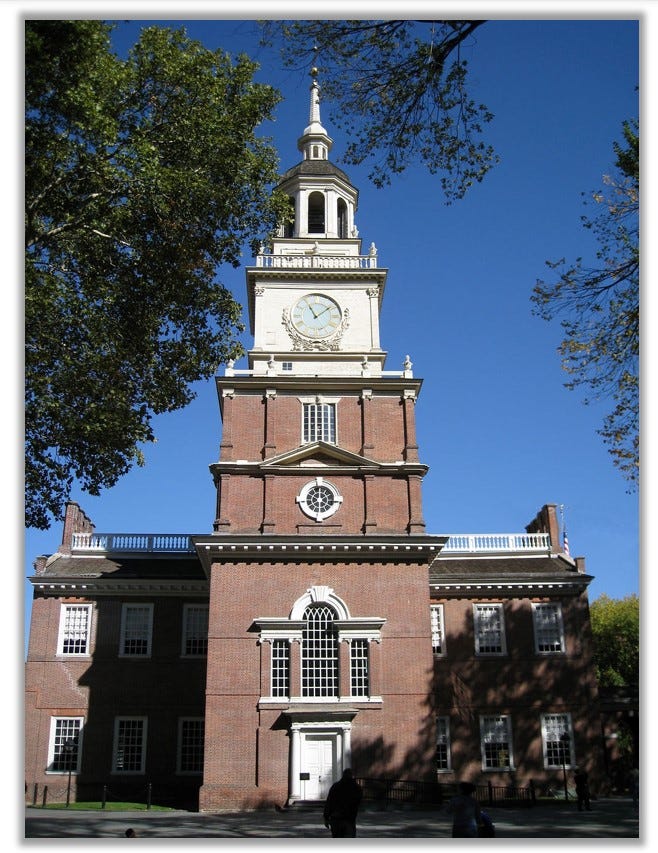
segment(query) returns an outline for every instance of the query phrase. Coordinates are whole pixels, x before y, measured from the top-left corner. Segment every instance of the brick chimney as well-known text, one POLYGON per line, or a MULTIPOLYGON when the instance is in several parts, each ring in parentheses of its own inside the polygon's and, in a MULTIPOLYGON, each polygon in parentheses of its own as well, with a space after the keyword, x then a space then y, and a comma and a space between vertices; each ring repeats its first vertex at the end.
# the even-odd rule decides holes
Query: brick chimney
POLYGON ((64 554, 70 554, 72 547, 72 539, 74 533, 93 533, 95 526, 89 518, 76 502, 67 502, 65 512, 62 542, 59 551, 64 554))
POLYGON ((548 533, 550 538, 551 550, 552 553, 558 553, 561 551, 559 535, 559 524, 557 514, 557 504, 545 504, 540 510, 534 520, 525 527, 527 533, 548 533))

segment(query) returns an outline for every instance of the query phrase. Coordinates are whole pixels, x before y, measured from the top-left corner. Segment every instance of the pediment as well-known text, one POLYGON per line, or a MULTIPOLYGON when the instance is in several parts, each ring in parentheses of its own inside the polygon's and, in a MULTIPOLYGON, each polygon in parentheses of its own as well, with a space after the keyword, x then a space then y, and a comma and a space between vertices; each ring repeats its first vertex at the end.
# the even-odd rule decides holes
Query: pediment
POLYGON ((293 450, 282 454, 278 454, 265 460, 260 467, 316 468, 329 467, 333 468, 342 466, 376 468, 382 467, 380 463, 363 456, 322 441, 303 445, 293 450))

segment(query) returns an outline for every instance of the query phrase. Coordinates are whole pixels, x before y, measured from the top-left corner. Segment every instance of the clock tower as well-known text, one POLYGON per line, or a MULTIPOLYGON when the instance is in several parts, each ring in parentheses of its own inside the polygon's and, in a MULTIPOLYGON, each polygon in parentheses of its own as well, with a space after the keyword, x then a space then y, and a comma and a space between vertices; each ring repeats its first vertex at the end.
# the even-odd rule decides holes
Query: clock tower
POLYGON ((320 119, 320 89, 313 70, 309 122, 297 144, 303 159, 283 175, 279 187, 289 198, 289 217, 245 273, 252 344, 246 370, 230 364, 216 381, 223 424, 219 460, 210 466, 218 494, 213 534, 195 537, 195 546, 210 581, 210 605, 202 810, 324 799, 332 782, 349 766, 360 777, 434 779, 435 721, 431 705, 432 663, 428 567, 447 537, 426 535, 420 487, 428 468, 419 461, 415 429, 415 407, 421 386, 407 357, 400 371, 385 371, 386 354, 380 345, 379 320, 387 275, 373 242, 365 252, 355 224, 358 196, 347 175, 329 160, 332 142, 320 119))

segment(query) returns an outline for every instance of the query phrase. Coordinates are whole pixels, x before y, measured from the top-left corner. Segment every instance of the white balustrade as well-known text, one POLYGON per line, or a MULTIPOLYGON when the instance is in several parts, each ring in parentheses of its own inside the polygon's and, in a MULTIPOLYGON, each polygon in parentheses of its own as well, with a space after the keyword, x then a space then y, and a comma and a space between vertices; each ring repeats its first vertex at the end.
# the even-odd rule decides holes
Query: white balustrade
POLYGON ((144 553, 165 552, 193 552, 194 550, 188 534, 134 534, 122 533, 118 534, 88 533, 74 533, 72 539, 72 547, 74 551, 111 552, 140 552, 144 553))
POLYGON ((357 256, 351 255, 338 256, 318 254, 263 254, 256 256, 256 266, 271 269, 373 269, 377 268, 377 255, 361 255, 357 256))
POLYGON ((473 552, 546 551, 550 551, 551 544, 549 533, 513 533, 509 534, 451 534, 441 553, 452 552, 460 552, 464 553, 473 552))
MULTIPOLYGON (((193 553, 194 549, 189 534, 135 534, 74 533, 72 540, 73 551, 102 552, 160 553, 168 552, 193 553)), ((513 533, 509 534, 451 534, 441 553, 528 552, 549 552, 551 548, 550 536, 546 533, 513 533)))

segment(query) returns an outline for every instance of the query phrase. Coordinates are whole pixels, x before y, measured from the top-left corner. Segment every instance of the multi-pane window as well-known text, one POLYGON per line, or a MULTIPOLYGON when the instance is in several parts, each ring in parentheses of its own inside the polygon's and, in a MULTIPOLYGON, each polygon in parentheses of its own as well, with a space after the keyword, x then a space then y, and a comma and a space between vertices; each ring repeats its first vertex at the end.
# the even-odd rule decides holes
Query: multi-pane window
POLYGON ((47 770, 51 772, 78 772, 80 765, 83 718, 75 717, 73 718, 52 718, 51 727, 48 763, 47 770))
POLYGON ((332 403, 303 403, 303 420, 302 438, 305 443, 321 441, 336 443, 336 405, 332 403))
POLYGON ((480 720, 482 763, 483 770, 512 769, 513 765, 511 726, 510 718, 506 715, 482 716, 480 720))
POLYGON ((369 695, 369 660, 368 656, 369 652, 369 646, 368 639, 352 639, 350 645, 350 672, 351 696, 356 697, 363 697, 369 695))
POLYGON ((431 628, 432 650, 435 655, 441 655, 445 654, 444 608, 442 604, 431 605, 431 628))
POLYGON ((208 605, 185 604, 183 614, 183 642, 182 655, 187 656, 206 656, 208 647, 208 618, 209 610, 208 605))
POLYGON ((543 603, 541 604, 533 604, 533 615, 535 639, 535 649, 537 653, 552 653, 565 651, 563 625, 561 607, 560 603, 543 603))
POLYGON ((113 773, 139 774, 144 773, 145 766, 147 721, 145 717, 117 717, 115 721, 113 757, 113 773))
POLYGON ((177 773, 199 774, 203 772, 205 723, 203 718, 184 718, 179 720, 179 731, 177 773))
POLYGON ((120 643, 120 656, 150 656, 151 650, 153 604, 124 604, 122 610, 121 636, 120 643))
POLYGON ((333 623, 335 614, 332 608, 323 604, 312 604, 305 609, 303 617, 305 624, 302 634, 301 661, 302 667, 302 697, 334 697, 338 695, 338 645, 333 623))
POLYGON ((503 606, 500 602, 492 604, 474 604, 475 650, 477 654, 506 654, 506 648, 503 615, 503 606))
POLYGON ((60 625, 58 643, 58 653, 66 655, 88 655, 90 651, 90 635, 92 606, 88 604, 63 604, 60 613, 60 625))
POLYGON ((290 650, 289 641, 285 639, 272 640, 271 649, 271 696, 274 697, 284 698, 289 696, 289 678, 290 650))
POLYGON ((544 714, 542 718, 542 735, 544 759, 545 768, 571 766, 573 753, 573 738, 570 714, 566 713, 544 714))
POLYGON ((281 368, 283 372, 291 372, 293 369, 293 362, 287 361, 283 361, 281 365, 281 368))
POLYGON ((451 770, 450 733, 449 717, 437 717, 436 722, 436 765, 437 771, 447 771, 451 770))

